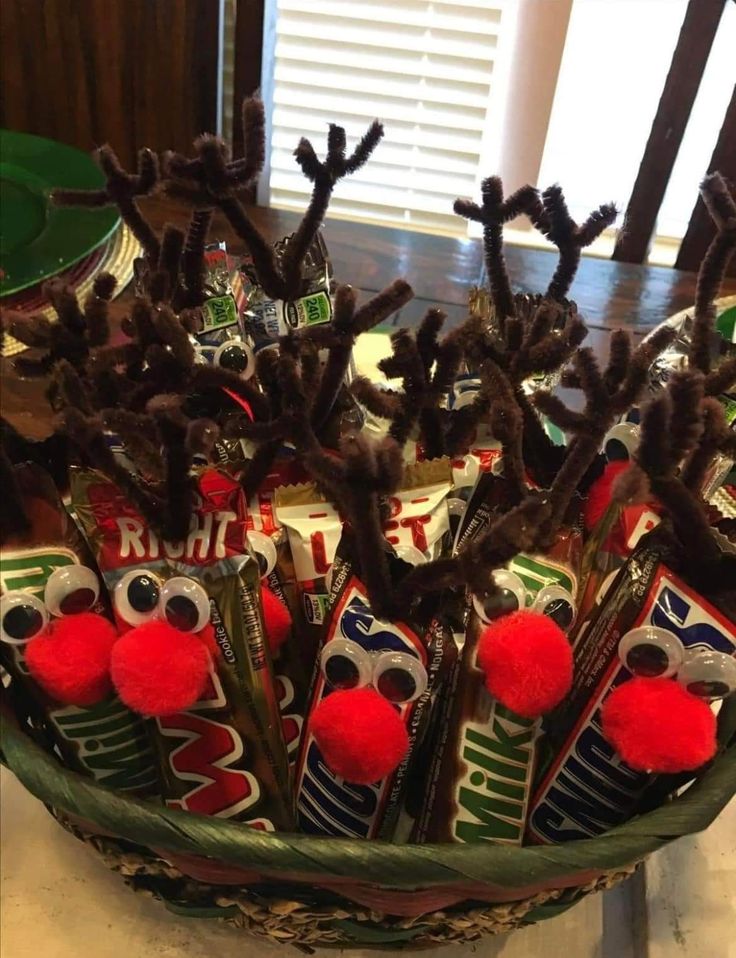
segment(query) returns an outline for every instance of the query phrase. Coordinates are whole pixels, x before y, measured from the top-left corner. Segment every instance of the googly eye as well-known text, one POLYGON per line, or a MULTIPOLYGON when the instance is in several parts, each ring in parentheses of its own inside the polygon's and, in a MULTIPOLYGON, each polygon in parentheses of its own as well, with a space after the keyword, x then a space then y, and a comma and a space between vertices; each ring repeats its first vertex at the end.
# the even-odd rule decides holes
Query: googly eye
POLYGON ((508 570, 501 569, 493 572, 493 580, 497 587, 497 591, 491 595, 481 596, 473 594, 472 599, 473 607, 476 613, 483 622, 489 623, 504 615, 509 614, 524 608, 526 601, 526 590, 522 580, 518 575, 508 570))
POLYGON ((677 673, 683 663, 684 649, 678 637, 668 630, 653 626, 643 626, 634 629, 625 634, 619 642, 618 654, 621 661, 631 673, 639 677, 658 678, 667 678, 677 673))
POLYGON ((261 577, 268 575, 275 567, 277 560, 277 550, 274 542, 269 536, 257 531, 250 531, 247 535, 249 545, 253 551, 258 562, 261 577))
POLYGON ((639 427, 631 422, 622 422, 613 426, 604 437, 603 446, 603 451, 609 461, 626 461, 631 459, 639 443, 639 427))
POLYGON ((94 572, 86 566, 74 564, 56 569, 48 578, 44 593, 44 603, 48 611, 55 616, 71 615, 86 612, 93 608, 99 597, 100 587, 98 578, 94 572))
POLYGON ((393 548, 398 558, 414 566, 420 565, 428 561, 428 556, 422 551, 412 544, 398 544, 393 548))
POLYGON ((463 516, 467 506, 466 500, 458 497, 448 498, 447 502, 448 512, 451 518, 455 518, 459 519, 463 516))
POLYGON ((161 595, 161 583, 159 579, 146 570, 138 569, 127 572, 115 587, 113 594, 113 602, 116 612, 128 625, 136 626, 155 618, 159 616, 159 602, 161 595))
POLYGON ((568 630, 572 625, 576 614, 576 606, 572 595, 560 585, 549 585, 540 590, 535 597, 532 608, 536 611, 551 619, 564 631, 568 630))
POLYGON ((213 359, 214 365, 235 373, 245 379, 251 378, 255 370, 255 360, 253 350, 248 344, 235 339, 222 342, 215 351, 213 359))
POLYGON ((320 656, 321 671, 326 682, 334 689, 342 690, 363 687, 370 683, 372 676, 372 665, 370 656, 367 651, 355 642, 347 639, 335 639, 325 644, 320 656))
POLYGON ((213 356, 213 349, 199 345, 194 345, 194 360, 195 364, 206 365, 211 363, 213 356))
POLYGON ((427 687, 428 681, 426 670, 421 662, 415 657, 405 653, 389 652, 381 653, 376 662, 373 673, 373 684, 377 691, 389 701, 395 704, 404 704, 414 701, 424 693, 427 687))
POLYGON ((177 576, 166 581, 161 591, 159 606, 162 617, 172 626, 182 632, 199 632, 209 623, 211 610, 208 596, 203 587, 193 580, 182 576, 177 576))
POLYGON ((678 682, 694 695, 709 700, 723 698, 736 691, 736 660, 731 656, 717 651, 703 650, 691 654, 686 651, 684 661, 677 675, 678 682))
POLYGON ((48 613, 42 601, 30 593, 19 591, 7 592, 0 600, 0 640, 11 645, 23 645, 44 631, 48 625, 49 618, 48 613))

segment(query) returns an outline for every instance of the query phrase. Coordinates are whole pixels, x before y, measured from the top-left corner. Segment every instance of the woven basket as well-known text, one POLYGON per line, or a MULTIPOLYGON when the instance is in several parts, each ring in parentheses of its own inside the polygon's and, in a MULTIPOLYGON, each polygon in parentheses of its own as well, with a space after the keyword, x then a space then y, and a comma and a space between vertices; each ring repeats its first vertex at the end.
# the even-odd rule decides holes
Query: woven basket
POLYGON ((31 793, 42 800, 65 827, 96 850, 107 865, 122 874, 131 886, 163 900, 168 908, 183 916, 221 918, 257 935, 309 949, 314 946, 418 948, 454 941, 468 942, 558 915, 589 893, 608 887, 631 874, 639 862, 674 839, 706 828, 736 792, 736 699, 724 705, 719 716, 720 754, 701 776, 676 799, 600 837, 559 846, 517 848, 498 845, 405 845, 258 832, 226 820, 207 818, 124 797, 63 768, 20 728, 16 718, 4 710, 1 740, 4 761, 31 793))

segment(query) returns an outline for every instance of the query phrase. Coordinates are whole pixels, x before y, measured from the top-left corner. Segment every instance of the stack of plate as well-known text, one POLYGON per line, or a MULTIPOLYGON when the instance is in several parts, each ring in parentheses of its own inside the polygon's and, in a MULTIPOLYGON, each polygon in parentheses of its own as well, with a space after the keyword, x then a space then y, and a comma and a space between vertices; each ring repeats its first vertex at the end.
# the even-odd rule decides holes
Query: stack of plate
MULTIPOLYGON (((96 189, 104 187, 104 177, 90 156, 68 146, 28 134, 0 130, 0 308, 32 313, 43 313, 53 319, 54 314, 42 292, 42 283, 53 276, 62 278, 76 289, 80 299, 88 292, 97 273, 106 269, 118 278, 117 293, 131 280, 134 259, 141 250, 130 232, 122 223, 115 208, 87 209, 55 207, 48 198, 53 188, 96 189)), ((11 337, 5 336, 3 356, 11 355, 26 348, 11 337)))

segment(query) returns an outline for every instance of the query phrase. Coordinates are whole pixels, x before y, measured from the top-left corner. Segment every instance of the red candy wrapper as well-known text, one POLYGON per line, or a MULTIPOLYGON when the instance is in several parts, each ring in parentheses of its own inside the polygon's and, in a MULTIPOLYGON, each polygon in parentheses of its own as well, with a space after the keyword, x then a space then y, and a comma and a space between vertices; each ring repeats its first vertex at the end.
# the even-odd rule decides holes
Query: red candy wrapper
MULTIPOLYGON (((29 675, 22 644, 8 644, 4 625, 0 645, 0 664, 10 673, 15 700, 21 700, 35 727, 42 729, 67 766, 113 789, 145 795, 156 795, 160 788, 154 753, 144 721, 113 696, 89 708, 59 705, 29 675)), ((98 574, 93 558, 77 527, 64 508, 49 476, 38 466, 25 464, 15 467, 25 513, 32 525, 28 533, 3 542, 0 560, 0 587, 4 599, 19 592, 30 594, 43 604, 49 579, 58 571, 72 567, 85 567, 98 574)), ((107 597, 101 583, 99 597, 88 610, 111 618, 107 597)))
POLYGON ((176 543, 160 540, 133 505, 113 483, 95 472, 75 471, 72 476, 72 500, 115 601, 116 616, 127 626, 139 621, 132 606, 141 600, 129 590, 147 587, 153 578, 159 585, 181 576, 202 586, 218 651, 205 692, 191 709, 151 720, 164 782, 164 797, 168 805, 203 814, 231 817, 264 830, 287 829, 293 826, 288 780, 288 768, 268 649, 264 638, 260 598, 260 579, 257 559, 249 551, 246 540, 246 508, 241 488, 229 475, 207 468, 198 475, 199 503, 187 541, 176 543))

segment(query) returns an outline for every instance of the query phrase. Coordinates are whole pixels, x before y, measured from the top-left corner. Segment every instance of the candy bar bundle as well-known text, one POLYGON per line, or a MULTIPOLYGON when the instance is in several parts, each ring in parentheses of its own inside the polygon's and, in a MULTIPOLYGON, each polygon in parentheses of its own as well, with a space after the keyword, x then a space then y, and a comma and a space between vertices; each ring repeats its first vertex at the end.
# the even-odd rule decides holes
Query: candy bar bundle
POLYGON ((736 238, 736 203, 718 174, 707 177, 701 191, 717 230, 701 268, 694 307, 683 321, 664 323, 636 345, 625 330, 613 331, 606 361, 584 345, 587 329, 568 293, 583 249, 615 220, 610 204, 575 224, 559 188, 524 187, 505 199, 497 177, 484 181, 480 204, 458 199, 455 212, 482 225, 489 289, 469 291, 469 319, 446 332, 443 312, 431 308, 416 329, 395 331, 376 382, 359 375, 359 339, 402 307, 413 294, 402 278, 365 302, 334 278, 320 226, 333 188, 368 160, 383 134, 376 122, 349 153, 343 128, 330 126, 325 160, 303 139, 294 154, 313 191, 297 232, 271 245, 238 199, 263 164, 263 107, 254 99, 243 107, 245 156, 234 160, 221 140, 204 135, 190 157, 141 151, 137 173, 126 174, 109 148, 99 150, 105 190, 56 194, 56 203, 118 207, 142 246, 135 297, 114 336, 107 315, 113 281, 102 275, 83 305, 65 287, 49 286, 59 321, 5 317, 11 334, 37 351, 16 361, 20 375, 41 377, 57 425, 51 439, 32 443, 3 423, 0 651, 6 698, 25 731, 74 773, 174 810, 231 820, 246 829, 404 843, 558 844, 598 835, 659 804, 701 774, 725 743, 717 735, 717 709, 736 689, 736 546, 726 505, 736 451, 736 354, 714 305, 736 238), (545 293, 514 294, 503 259, 503 226, 523 215, 559 249, 559 261, 545 293), (187 234, 170 225, 158 237, 137 202, 156 191, 179 198, 193 209, 187 234), (210 232, 213 210, 220 210, 248 253, 242 260, 210 232))

